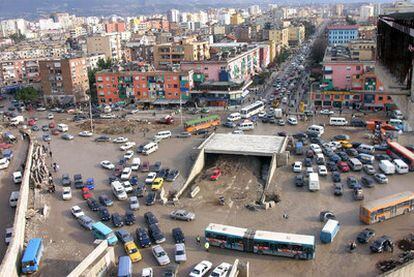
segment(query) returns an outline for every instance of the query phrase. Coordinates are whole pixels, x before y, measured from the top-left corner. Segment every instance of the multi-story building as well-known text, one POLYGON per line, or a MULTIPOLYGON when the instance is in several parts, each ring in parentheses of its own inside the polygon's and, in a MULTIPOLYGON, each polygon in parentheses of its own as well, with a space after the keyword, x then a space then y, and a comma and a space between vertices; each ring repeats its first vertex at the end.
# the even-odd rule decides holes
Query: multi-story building
POLYGON ((86 29, 81 26, 76 26, 78 27, 73 27, 75 28, 70 29, 69 33, 70 33, 71 38, 77 38, 81 36, 85 36, 87 33, 86 29))
POLYGON ((36 83, 40 81, 39 78, 39 65, 37 60, 11 60, 7 61, 0 61, 0 86, 6 86, 20 84, 36 83))
POLYGON ((98 64, 99 60, 105 60, 105 58, 106 58, 104 54, 88 54, 86 57, 86 62, 87 68, 88 70, 92 70, 98 68, 98 64))
POLYGON ((165 104, 174 105, 179 105, 181 100, 183 104, 190 98, 190 92, 193 87, 193 71, 150 71, 146 72, 136 71, 124 71, 120 72, 104 71, 96 73, 96 82, 99 104, 107 104, 116 103, 121 101, 129 103, 135 103, 159 105, 165 104))
POLYGON ((244 19, 240 13, 233 13, 235 14, 231 15, 230 22, 231 25, 238 25, 244 23, 244 19))
POLYGON ((275 42, 277 44, 287 47, 289 46, 289 28, 280 28, 278 29, 265 29, 263 33, 264 39, 267 40, 271 40, 275 42))
POLYGON ((335 5, 335 14, 338 16, 343 16, 344 5, 340 3, 339 3, 335 5))
POLYGON ((108 33, 110 34, 92 36, 87 38, 87 54, 105 54, 106 58, 117 60, 122 60, 121 41, 121 36, 117 33, 108 33))
POLYGON ((299 45, 304 41, 305 37, 305 28, 303 25, 295 26, 294 27, 293 25, 288 27, 289 33, 289 37, 288 41, 290 46, 294 46, 299 45))
POLYGON ((82 57, 67 57, 67 58, 47 60, 39 61, 39 67, 41 86, 45 98, 45 102, 49 105, 56 103, 81 102, 87 99, 86 93, 89 89, 89 83, 87 71, 86 59, 82 57))
POLYGON ((209 59, 210 55, 209 48, 209 43, 206 41, 195 41, 192 37, 187 39, 183 39, 177 42, 155 45, 153 53, 154 57, 154 64, 156 68, 166 68, 174 66, 178 66, 182 61, 200 61, 209 59))
POLYGON ((414 3, 411 2, 411 0, 398 0, 394 2, 394 3, 387 7, 384 7, 383 6, 381 15, 382 14, 386 15, 396 13, 403 13, 414 12, 414 3))
POLYGON ((108 33, 114 33, 118 32, 121 33, 126 31, 126 23, 124 22, 107 22, 104 24, 105 32, 108 33))
POLYGON ((172 9, 167 12, 167 18, 169 22, 179 22, 180 18, 180 11, 176 9, 172 9))
POLYGON ((374 16, 374 6, 372 5, 362 5, 360 8, 360 18, 359 16, 360 21, 367 21, 374 16))
POLYGON ((353 60, 366 61, 370 61, 375 60, 376 52, 376 42, 373 40, 366 40, 359 39, 349 42, 348 46, 350 50, 351 54, 351 59, 353 60))
POLYGON ((52 58, 58 58, 67 53, 68 50, 67 47, 63 41, 44 42, 42 41, 29 41, 14 45, 7 48, 0 52, 0 60, 12 60, 29 59, 52 58))
POLYGON ((352 40, 354 40, 358 38, 358 26, 356 25, 330 25, 332 26, 328 26, 328 41, 329 45, 335 45, 346 44, 350 42, 352 40))

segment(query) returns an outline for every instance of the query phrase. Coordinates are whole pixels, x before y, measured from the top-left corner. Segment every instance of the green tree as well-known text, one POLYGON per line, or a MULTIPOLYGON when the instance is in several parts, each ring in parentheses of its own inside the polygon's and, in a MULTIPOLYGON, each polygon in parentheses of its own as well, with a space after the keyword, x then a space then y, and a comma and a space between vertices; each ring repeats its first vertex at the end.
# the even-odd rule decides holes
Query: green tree
POLYGON ((91 98, 91 102, 96 103, 97 103, 97 94, 96 83, 96 79, 95 75, 98 70, 96 69, 92 70, 88 70, 88 75, 90 91, 89 92, 91 98))
POLYGON ((346 22, 350 25, 355 25, 357 23, 355 19, 354 19, 350 16, 348 15, 346 18, 346 22))
POLYGON ((99 59, 97 63, 98 68, 99 70, 110 69, 113 65, 114 64, 112 59, 108 58, 107 59, 103 60, 105 59, 99 59))
POLYGON ((317 38, 314 43, 311 50, 311 58, 314 64, 319 64, 323 60, 326 48, 327 48, 327 41, 326 37, 322 36, 318 38, 317 38))
POLYGON ((39 98, 39 92, 35 89, 32 87, 28 87, 20 89, 16 92, 16 99, 19 100, 26 102, 34 102, 38 100, 39 98))
POLYGON ((9 36, 9 38, 13 40, 16 43, 23 41, 26 39, 26 36, 19 33, 16 33, 9 36))

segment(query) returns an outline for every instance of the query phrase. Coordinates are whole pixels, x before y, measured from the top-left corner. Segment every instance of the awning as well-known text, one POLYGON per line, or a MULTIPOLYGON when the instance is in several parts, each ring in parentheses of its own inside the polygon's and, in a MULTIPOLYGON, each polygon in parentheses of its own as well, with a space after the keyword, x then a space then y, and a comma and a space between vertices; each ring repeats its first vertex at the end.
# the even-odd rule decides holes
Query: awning
MULTIPOLYGON (((156 105, 179 105, 180 103, 180 99, 158 99, 151 103, 153 104, 156 105)), ((183 105, 187 103, 187 100, 181 100, 181 104, 183 105)))

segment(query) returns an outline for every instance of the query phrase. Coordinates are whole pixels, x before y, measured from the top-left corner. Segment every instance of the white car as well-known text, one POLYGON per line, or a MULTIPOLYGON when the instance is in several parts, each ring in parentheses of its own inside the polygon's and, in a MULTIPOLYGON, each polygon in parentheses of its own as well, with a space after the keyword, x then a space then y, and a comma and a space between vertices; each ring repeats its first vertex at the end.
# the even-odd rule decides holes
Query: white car
POLYGON ((296 161, 293 165, 292 167, 293 171, 293 172, 298 173, 300 173, 302 170, 302 162, 298 161, 296 161))
POLYGON ((129 150, 124 154, 123 158, 124 156, 124 158, 129 160, 130 159, 134 156, 134 151, 130 150, 129 150))
POLYGON ((295 118, 297 117, 290 117, 287 119, 287 123, 291 125, 297 125, 298 123, 297 119, 295 118))
POLYGON ((8 168, 10 162, 9 162, 8 158, 4 158, 0 159, 0 169, 4 169, 8 168))
POLYGON ((153 277, 153 269, 149 267, 147 268, 143 268, 142 271, 141 276, 144 277, 153 277))
POLYGON ((310 173, 314 173, 313 168, 314 167, 307 167, 306 170, 306 175, 309 175, 310 173))
POLYGON ((113 170, 115 167, 115 165, 109 161, 107 160, 102 161, 100 163, 101 167, 102 167, 109 170, 113 170))
POLYGON ((322 151, 321 147, 317 144, 312 144, 311 143, 310 148, 315 154, 319 154, 323 152, 322 151))
POLYGON ((260 118, 262 118, 266 116, 266 112, 263 111, 259 113, 258 116, 260 118))
POLYGON ((240 135, 244 134, 243 130, 233 130, 232 134, 236 134, 240 135))
POLYGON ((46 111, 46 108, 44 107, 39 107, 35 110, 40 111, 46 111))
POLYGON ((71 212, 74 217, 77 218, 78 218, 85 215, 81 208, 80 207, 76 205, 77 206, 74 206, 71 208, 71 212))
POLYGON ((155 179, 157 175, 157 173, 155 172, 149 172, 145 180, 145 183, 148 184, 152 184, 155 179))
POLYGON ((128 180, 130 178, 132 171, 133 170, 129 167, 125 167, 127 168, 124 168, 121 174, 121 180, 128 180))
POLYGON ((82 137, 90 137, 94 134, 90 131, 80 131, 78 135, 82 137))
POLYGON ((63 189, 62 196, 63 200, 68 200, 72 199, 72 197, 71 188, 69 187, 64 187, 63 189))
POLYGON ((133 196, 129 197, 129 208, 132 210, 138 210, 140 206, 139 201, 137 196, 133 196))
POLYGON ((320 111, 320 114, 325 115, 330 115, 334 114, 334 111, 332 111, 328 109, 324 109, 320 111))
POLYGON ((13 234, 13 229, 11 226, 10 228, 6 228, 5 238, 5 242, 7 246, 11 241, 13 234))
POLYGON ((178 243, 176 244, 175 245, 175 259, 176 263, 178 263, 185 262, 187 259, 185 245, 184 243, 178 243))
POLYGON ((112 119, 116 118, 116 115, 111 113, 107 113, 109 114, 102 114, 101 113, 100 118, 105 119, 112 119))
POLYGON ((134 142, 128 142, 124 144, 119 148, 124 151, 125 151, 130 149, 136 145, 136 143, 134 142))
POLYGON ((152 251, 153 255, 157 261, 158 264, 162 266, 170 263, 170 260, 167 253, 166 252, 160 245, 156 245, 152 247, 152 251))
POLYGON ((209 277, 226 277, 230 270, 232 266, 231 264, 224 262, 223 262, 213 270, 209 277))
POLYGON ((123 186, 126 193, 130 193, 133 192, 133 188, 130 182, 128 181, 126 181, 122 183, 122 187, 123 186))
POLYGON ((209 261, 203 260, 205 261, 202 261, 194 267, 192 271, 190 272, 189 276, 194 277, 201 277, 205 275, 212 267, 212 263, 209 261))
POLYGON ((47 116, 47 117, 49 120, 54 119, 54 114, 53 113, 49 113, 47 116))
POLYGON ((321 176, 327 176, 327 169, 325 165, 319 165, 318 168, 318 174, 321 176))
POLYGON ((122 137, 118 137, 113 139, 113 143, 124 143, 128 142, 128 138, 124 137, 120 136, 122 137))

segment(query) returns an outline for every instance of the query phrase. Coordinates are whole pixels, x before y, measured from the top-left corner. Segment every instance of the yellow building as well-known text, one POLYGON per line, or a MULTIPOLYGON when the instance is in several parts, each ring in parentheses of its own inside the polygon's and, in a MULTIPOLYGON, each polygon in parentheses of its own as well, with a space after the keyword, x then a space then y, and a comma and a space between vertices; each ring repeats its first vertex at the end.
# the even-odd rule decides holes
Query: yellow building
POLYGON ((348 44, 351 54, 351 58, 354 60, 364 61, 368 61, 375 60, 376 52, 376 42, 373 40, 365 40, 360 39, 352 41, 348 44))
POLYGON ((292 42, 297 45, 300 45, 305 38, 305 27, 302 25, 298 26, 291 26, 287 29, 289 29, 289 41, 292 42))
POLYGON ((269 35, 268 39, 271 40, 272 40, 277 44, 283 45, 284 46, 288 46, 289 44, 289 30, 288 28, 285 28, 281 29, 273 29, 269 30, 269 35))
POLYGON ((236 13, 231 16, 230 21, 231 25, 238 25, 244 23, 244 19, 240 13, 236 13))

